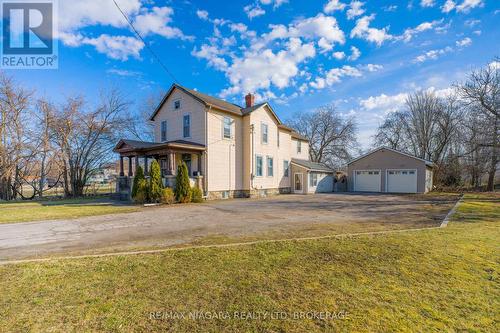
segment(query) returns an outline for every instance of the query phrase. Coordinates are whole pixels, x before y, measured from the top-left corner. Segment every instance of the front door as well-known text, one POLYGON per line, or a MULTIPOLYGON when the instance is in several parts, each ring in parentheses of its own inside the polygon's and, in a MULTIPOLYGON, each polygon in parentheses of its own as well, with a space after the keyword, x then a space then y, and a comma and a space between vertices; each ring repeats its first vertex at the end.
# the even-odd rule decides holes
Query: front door
POLYGON ((294 193, 303 193, 303 174, 301 173, 295 173, 294 176, 294 193))
POLYGON ((192 165, 191 161, 192 157, 191 154, 182 154, 182 161, 186 163, 188 170, 189 177, 193 176, 192 175, 192 165))

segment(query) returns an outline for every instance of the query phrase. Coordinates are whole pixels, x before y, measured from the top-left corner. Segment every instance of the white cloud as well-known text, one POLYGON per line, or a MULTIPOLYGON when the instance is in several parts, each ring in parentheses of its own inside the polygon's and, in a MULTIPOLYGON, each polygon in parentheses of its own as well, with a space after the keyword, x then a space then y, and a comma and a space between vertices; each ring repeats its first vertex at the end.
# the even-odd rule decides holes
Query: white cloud
POLYGON ((365 67, 367 71, 371 72, 375 72, 380 70, 384 68, 383 67, 382 65, 374 64, 367 64, 365 67))
POLYGON ((207 20, 209 19, 209 15, 208 11, 204 10, 197 10, 196 13, 198 17, 199 18, 203 20, 207 20))
POLYGON ((104 34, 96 38, 83 38, 80 43, 94 46, 99 53, 106 54, 109 58, 117 60, 125 61, 129 59, 129 57, 133 57, 140 60, 140 51, 143 49, 144 45, 141 41, 133 37, 121 36, 112 36, 104 34))
POLYGON ((468 37, 465 38, 461 40, 455 42, 458 47, 467 47, 471 45, 472 43, 472 39, 468 37))
POLYGON ((330 0, 325 4, 323 9, 325 13, 329 13, 328 14, 338 10, 339 11, 345 10, 346 4, 342 3, 338 0, 330 0))
POLYGON ((340 52, 334 52, 332 55, 335 59, 340 60, 344 59, 346 56, 344 52, 338 51, 340 52))
POLYGON ((421 7, 433 7, 435 4, 434 0, 421 0, 420 3, 421 7))
POLYGON ((424 31, 434 29, 443 22, 443 19, 439 20, 435 20, 430 22, 424 22, 418 25, 417 27, 413 28, 409 28, 405 30, 403 34, 400 38, 404 40, 405 42, 409 42, 413 37, 414 36, 424 31))
POLYGON ((384 110, 385 114, 396 111, 402 108, 408 95, 407 93, 402 93, 394 95, 389 95, 383 94, 376 96, 371 96, 365 99, 362 99, 359 103, 361 107, 365 110, 369 111, 376 110, 384 110))
POLYGON ((446 0, 446 1, 442 7, 441 6, 441 11, 444 13, 448 13, 452 11, 456 7, 456 3, 452 0, 446 0))
POLYGON ((139 32, 145 36, 153 34, 156 34, 168 39, 176 38, 186 40, 191 40, 195 37, 183 35, 185 34, 179 29, 168 25, 172 22, 173 9, 169 7, 154 7, 150 10, 136 16, 134 20, 134 26, 139 32))
POLYGON ((282 89, 290 85, 290 80, 299 73, 298 64, 309 58, 314 57, 316 53, 313 43, 308 43, 304 44, 299 38, 291 38, 284 49, 275 53, 270 49, 254 51, 247 51, 243 57, 234 59, 233 64, 227 69, 226 74, 232 86, 220 92, 221 97, 248 92, 255 92, 260 89, 267 90, 273 86, 282 89))
POLYGON ((345 36, 343 31, 339 27, 336 19, 331 16, 326 16, 320 13, 317 16, 303 19, 295 22, 288 26, 278 25, 271 26, 272 30, 263 36, 264 44, 275 39, 281 39, 295 37, 305 38, 309 40, 318 40, 318 44, 323 52, 330 51, 333 47, 335 43, 341 44, 345 44, 345 36))
POLYGON ((473 8, 485 6, 483 0, 464 0, 461 4, 457 4, 455 1, 451 0, 447 0, 441 8, 442 12, 447 13, 448 13, 455 9, 458 12, 466 13, 470 12, 473 8))
POLYGON ((214 46, 204 44, 198 49, 195 48, 191 53, 194 56, 198 58, 207 60, 208 64, 216 69, 221 71, 225 71, 228 67, 228 63, 222 56, 222 51, 218 48, 214 46))
POLYGON ((361 55, 361 51, 356 47, 355 46, 351 46, 350 51, 351 49, 351 54, 348 58, 349 61, 354 61, 358 59, 361 55))
POLYGON ((321 89, 332 86, 333 84, 341 82, 343 77, 362 77, 362 72, 358 69, 351 66, 346 65, 340 68, 334 68, 328 71, 324 77, 317 77, 314 81, 310 82, 310 86, 315 89, 321 89))
POLYGON ((476 7, 482 7, 484 4, 482 0, 464 0, 461 4, 456 6, 456 11, 458 12, 462 12, 467 13, 472 9, 476 7))
POLYGON ((106 71, 108 74, 112 74, 125 77, 135 77, 143 75, 139 72, 121 69, 111 68, 113 69, 109 69, 106 71))
POLYGON ((258 5, 248 5, 243 8, 249 19, 252 20, 253 18, 261 16, 265 14, 267 12, 258 5))
POLYGON ((449 53, 453 51, 452 47, 447 46, 447 47, 440 49, 431 50, 424 53, 416 57, 413 61, 413 62, 417 63, 421 63, 426 61, 429 60, 434 60, 443 55, 447 53, 449 53))
POLYGON ((398 6, 396 5, 388 5, 390 6, 386 6, 382 8, 384 11, 389 12, 393 12, 397 10, 398 6))
POLYGON ((500 70, 500 61, 492 61, 488 66, 493 69, 496 70, 500 70))
POLYGON ((361 7, 365 4, 363 2, 359 1, 351 1, 350 5, 349 3, 350 8, 347 12, 347 17, 348 19, 352 19, 355 17, 362 15, 365 11, 366 10, 361 7))
POLYGON ((264 5, 268 5, 273 4, 273 7, 276 8, 277 8, 283 4, 288 2, 288 0, 260 0, 260 3, 264 5))
POLYGON ((481 23, 481 21, 477 19, 469 19, 464 22, 464 26, 465 25, 468 27, 472 28, 477 25, 481 23))
POLYGON ((385 41, 393 39, 393 36, 387 33, 388 27, 381 29, 373 28, 369 27, 371 21, 376 17, 373 13, 372 15, 368 16, 364 16, 357 20, 355 26, 352 30, 350 34, 351 38, 356 37, 367 40, 367 41, 375 43, 379 46, 385 41))

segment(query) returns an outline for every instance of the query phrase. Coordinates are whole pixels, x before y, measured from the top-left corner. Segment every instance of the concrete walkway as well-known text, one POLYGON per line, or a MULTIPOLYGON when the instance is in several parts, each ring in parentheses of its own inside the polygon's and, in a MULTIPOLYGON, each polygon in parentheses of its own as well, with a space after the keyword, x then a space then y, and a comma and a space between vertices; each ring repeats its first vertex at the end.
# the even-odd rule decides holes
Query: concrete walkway
POLYGON ((409 196, 326 194, 308 196, 290 195, 258 200, 235 200, 151 208, 142 212, 81 218, 70 220, 47 221, 0 225, 0 261, 6 261, 54 255, 99 251, 110 249, 124 251, 139 247, 160 246, 171 246, 191 243, 198 239, 213 235, 234 236, 248 236, 306 226, 318 223, 330 223, 347 224, 356 222, 399 223, 415 227, 415 220, 421 220, 421 226, 437 227, 453 204, 447 201, 431 202, 409 196), (424 209, 431 203, 440 207, 436 216, 424 209))

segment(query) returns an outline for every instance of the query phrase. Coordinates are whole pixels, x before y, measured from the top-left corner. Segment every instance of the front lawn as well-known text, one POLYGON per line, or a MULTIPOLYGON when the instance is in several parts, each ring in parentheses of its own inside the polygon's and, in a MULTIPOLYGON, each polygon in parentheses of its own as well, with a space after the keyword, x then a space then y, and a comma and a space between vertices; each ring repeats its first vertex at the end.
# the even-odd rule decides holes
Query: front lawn
POLYGON ((122 331, 211 332, 246 332, 405 331, 422 332, 445 331, 496 332, 500 329, 497 319, 500 302, 499 274, 500 269, 499 242, 500 195, 467 197, 447 228, 403 233, 348 238, 272 243, 225 248, 190 249, 154 254, 82 259, 0 266, 0 331, 97 331, 118 332, 122 331), (329 312, 329 319, 294 319, 294 316, 317 314, 329 312), (199 314, 204 311, 204 318, 192 319, 188 315, 199 314), (332 320, 332 313, 340 314, 340 318, 332 320), (263 319, 265 313, 274 317, 263 319))
POLYGON ((11 202, 4 202, 0 203, 0 224, 7 223, 15 223, 44 220, 67 219, 71 219, 80 217, 101 215, 117 213, 125 213, 139 211, 138 207, 122 205, 108 199, 71 199, 69 200, 35 201, 11 202))

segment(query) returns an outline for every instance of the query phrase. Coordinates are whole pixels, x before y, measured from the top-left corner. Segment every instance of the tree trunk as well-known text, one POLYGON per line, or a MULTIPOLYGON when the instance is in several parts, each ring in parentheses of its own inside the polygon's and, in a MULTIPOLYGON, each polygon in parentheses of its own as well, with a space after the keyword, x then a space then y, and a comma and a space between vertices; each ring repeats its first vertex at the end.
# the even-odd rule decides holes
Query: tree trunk
POLYGON ((492 151, 491 162, 488 179, 487 191, 494 191, 494 187, 495 177, 497 169, 498 159, 498 118, 497 116, 495 123, 493 135, 493 144, 492 151))

